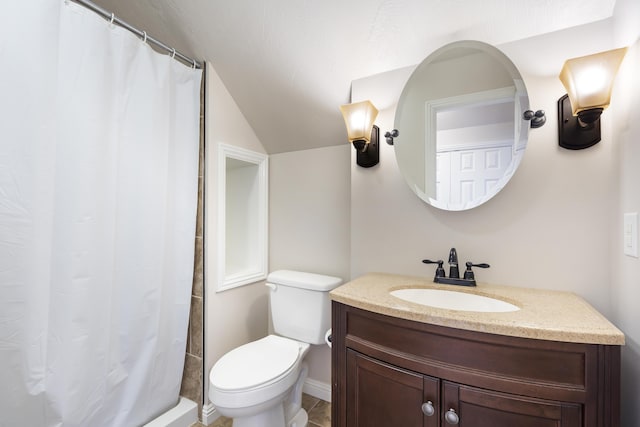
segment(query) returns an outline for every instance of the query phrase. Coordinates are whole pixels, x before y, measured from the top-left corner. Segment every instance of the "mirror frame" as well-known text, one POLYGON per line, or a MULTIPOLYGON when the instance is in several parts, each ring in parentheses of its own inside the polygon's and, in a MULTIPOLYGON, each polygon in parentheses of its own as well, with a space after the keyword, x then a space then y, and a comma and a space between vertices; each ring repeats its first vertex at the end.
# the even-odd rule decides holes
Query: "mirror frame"
POLYGON ((413 71, 405 85, 398 100, 394 121, 394 127, 400 131, 400 136, 396 139, 395 150, 402 149, 403 144, 414 144, 414 141, 403 141, 402 119, 401 115, 409 106, 403 104, 408 92, 415 89, 411 84, 415 75, 417 80, 420 74, 432 63, 436 62, 442 54, 452 50, 461 48, 472 49, 489 55, 493 58, 498 59, 512 79, 513 85, 507 87, 482 90, 464 95, 457 94, 450 97, 444 97, 430 100, 425 98, 422 102, 424 107, 424 123, 415 126, 424 126, 424 152, 420 157, 424 156, 424 170, 436 170, 436 138, 435 115, 442 106, 459 104, 463 98, 474 101, 483 101, 488 93, 500 96, 510 92, 515 103, 514 120, 514 140, 512 144, 512 151, 514 155, 504 174, 495 184, 490 194, 476 198, 471 202, 454 204, 450 202, 442 203, 435 199, 428 196, 435 193, 436 182, 427 183, 427 179, 423 177, 424 192, 418 187, 419 181, 413 180, 401 163, 402 156, 396 155, 396 161, 405 181, 414 193, 426 203, 439 209, 450 211, 460 211, 472 209, 483 204, 499 193, 510 180, 522 161, 528 140, 529 124, 522 116, 523 112, 529 109, 528 93, 521 74, 513 62, 501 51, 495 47, 480 41, 466 40, 449 43, 430 53, 413 71))

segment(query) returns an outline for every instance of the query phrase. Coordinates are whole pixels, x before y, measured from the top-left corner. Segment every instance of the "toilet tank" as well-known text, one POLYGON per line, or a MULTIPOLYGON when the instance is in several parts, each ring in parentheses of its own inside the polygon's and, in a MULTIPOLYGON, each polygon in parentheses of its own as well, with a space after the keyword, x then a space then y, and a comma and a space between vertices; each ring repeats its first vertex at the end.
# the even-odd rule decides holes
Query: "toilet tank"
POLYGON ((311 273, 287 270, 278 270, 269 274, 267 278, 267 284, 270 288, 270 307, 274 330, 276 334, 311 344, 323 344, 326 331, 331 327, 331 308, 329 292, 341 284, 343 279, 335 277, 311 273))

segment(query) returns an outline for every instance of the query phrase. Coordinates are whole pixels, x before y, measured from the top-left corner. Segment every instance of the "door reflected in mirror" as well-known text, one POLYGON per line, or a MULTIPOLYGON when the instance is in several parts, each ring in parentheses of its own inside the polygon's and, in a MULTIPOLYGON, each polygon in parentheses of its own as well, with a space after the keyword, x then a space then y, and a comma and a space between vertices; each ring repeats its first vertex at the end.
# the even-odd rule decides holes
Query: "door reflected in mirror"
POLYGON ((480 42, 466 41, 453 43, 437 50, 418 66, 408 81, 401 95, 396 113, 395 126, 400 132, 395 145, 398 164, 409 186, 421 199, 435 207, 453 211, 471 209, 489 200, 505 186, 519 165, 526 147, 529 124, 521 115, 528 107, 528 96, 521 76, 509 59, 494 47, 480 42))

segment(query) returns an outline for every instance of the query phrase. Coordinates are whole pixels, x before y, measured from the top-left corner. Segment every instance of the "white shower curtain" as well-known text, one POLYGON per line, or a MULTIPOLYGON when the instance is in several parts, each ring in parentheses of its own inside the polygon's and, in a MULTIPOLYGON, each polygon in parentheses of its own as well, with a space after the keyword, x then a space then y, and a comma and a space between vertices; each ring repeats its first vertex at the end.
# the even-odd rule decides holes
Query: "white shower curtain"
POLYGON ((154 51, 128 31, 113 25, 81 6, 61 0, 16 0, 3 2, 0 29, 0 426, 42 427, 47 426, 138 426, 177 404, 184 360, 193 267, 197 190, 200 72, 154 51))

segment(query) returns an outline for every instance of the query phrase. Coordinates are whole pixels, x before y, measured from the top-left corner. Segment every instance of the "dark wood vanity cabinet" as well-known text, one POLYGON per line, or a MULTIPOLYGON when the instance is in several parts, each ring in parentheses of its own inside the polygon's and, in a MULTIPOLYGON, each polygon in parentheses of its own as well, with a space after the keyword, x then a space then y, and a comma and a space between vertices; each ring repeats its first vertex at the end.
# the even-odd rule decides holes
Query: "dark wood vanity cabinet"
POLYGON ((438 426, 436 412, 438 404, 440 381, 435 378, 398 368, 349 349, 346 358, 346 398, 347 403, 346 424, 334 424, 332 425, 363 426, 417 426, 434 427, 438 426), (430 416, 425 415, 422 409, 423 405, 431 405, 430 409, 425 409, 430 416))
POLYGON ((502 336, 431 325, 382 315, 333 302, 332 393, 332 427, 444 427, 457 424, 466 427, 619 427, 620 346, 567 343, 502 336))

